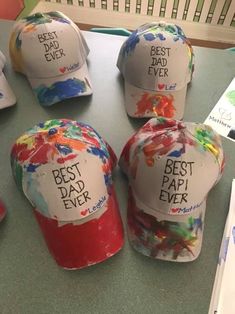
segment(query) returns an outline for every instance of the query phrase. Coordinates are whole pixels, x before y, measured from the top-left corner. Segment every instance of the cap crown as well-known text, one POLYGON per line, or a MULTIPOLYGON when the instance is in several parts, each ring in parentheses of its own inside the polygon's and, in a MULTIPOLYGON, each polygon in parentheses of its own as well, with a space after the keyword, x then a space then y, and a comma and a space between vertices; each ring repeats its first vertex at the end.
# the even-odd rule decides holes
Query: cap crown
POLYGON ((122 153, 121 158, 120 165, 128 175, 130 184, 135 197, 140 201, 152 216, 157 211, 163 214, 179 215, 184 215, 200 207, 213 185, 220 179, 224 163, 224 157, 219 136, 208 126, 202 124, 190 123, 184 123, 173 120, 162 118, 153 118, 138 131, 127 143, 122 153))
POLYGON ((181 90, 191 80, 193 61, 193 51, 190 43, 180 27, 173 24, 162 22, 156 23, 149 23, 142 26, 133 32, 130 36, 124 43, 119 54, 117 65, 126 80, 131 84, 137 87, 149 90, 158 91, 181 90))
POLYGON ((115 156, 106 144, 92 127, 75 121, 67 120, 51 120, 39 124, 29 130, 16 141, 12 149, 11 158, 13 174, 18 185, 28 199, 37 210, 45 216, 51 218, 61 221, 69 221, 80 220, 84 222, 100 216, 106 209, 112 181, 111 173, 112 167, 115 162, 115 156))
POLYGON ((59 12, 50 12, 48 13, 37 13, 27 17, 15 23, 11 35, 9 48, 14 70, 24 73, 28 78, 48 78, 63 75, 79 69, 85 63, 89 50, 89 49, 79 29, 68 17, 59 12))

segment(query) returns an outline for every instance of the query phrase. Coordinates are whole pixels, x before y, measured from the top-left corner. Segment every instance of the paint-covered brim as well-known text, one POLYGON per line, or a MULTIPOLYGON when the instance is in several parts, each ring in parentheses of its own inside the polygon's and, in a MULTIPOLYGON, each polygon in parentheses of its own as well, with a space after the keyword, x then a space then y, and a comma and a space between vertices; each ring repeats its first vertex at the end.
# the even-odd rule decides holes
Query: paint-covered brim
MULTIPOLYGON (((183 213, 182 208, 173 208, 174 212, 172 214, 165 214, 159 210, 150 208, 141 202, 130 186, 127 212, 128 222, 128 238, 133 247, 139 252, 147 256, 157 259, 179 262, 189 262, 195 260, 199 255, 201 250, 203 235, 204 220, 206 205, 206 200, 201 202, 201 206, 187 213, 188 212, 183 213), (181 215, 177 210, 182 211, 181 215)), ((191 209, 185 207, 185 211, 191 209)))
MULTIPOLYGON (((91 80, 90 79, 86 62, 82 66, 82 67, 75 71, 51 78, 35 78, 27 77, 39 102, 43 106, 50 106, 54 104, 63 100, 75 97, 83 96, 92 94, 91 80)), ((66 68, 60 68, 61 73, 66 72, 66 68)))
POLYGON ((126 81, 125 82, 125 104, 126 110, 129 116, 138 118, 141 117, 153 117, 162 116, 168 118, 172 118, 180 120, 183 118, 185 105, 185 101, 187 89, 187 85, 180 90, 164 91, 155 91, 147 90, 135 86, 126 81))
POLYGON ((100 209, 104 213, 95 219, 86 222, 81 224, 80 220, 62 224, 56 220, 48 218, 43 215, 36 209, 34 213, 40 226, 49 250, 59 266, 67 269, 74 270, 90 266, 102 262, 116 254, 122 247, 124 243, 124 239, 123 228, 118 206, 118 204, 114 188, 112 188, 107 204, 107 210, 100 209))
POLYGON ((3 72, 0 72, 0 109, 1 109, 12 106, 16 103, 16 98, 4 75, 3 72))

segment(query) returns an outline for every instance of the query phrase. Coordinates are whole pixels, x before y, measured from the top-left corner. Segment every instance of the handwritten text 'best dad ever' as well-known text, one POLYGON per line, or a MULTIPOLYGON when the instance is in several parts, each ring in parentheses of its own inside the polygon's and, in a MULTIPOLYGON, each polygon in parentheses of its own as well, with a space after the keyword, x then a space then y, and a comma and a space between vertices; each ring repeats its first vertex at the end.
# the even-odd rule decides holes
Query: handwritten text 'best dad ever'
POLYGON ((61 199, 63 203, 65 209, 71 209, 74 207, 79 207, 91 200, 90 194, 86 187, 84 180, 82 180, 82 176, 81 172, 79 168, 79 162, 77 162, 68 167, 63 167, 53 170, 52 171, 53 177, 60 194, 61 199))
POLYGON ((55 31, 51 32, 43 33, 37 35, 39 42, 39 43, 43 44, 45 53, 44 55, 47 62, 48 62, 59 59, 65 56, 64 50, 61 48, 60 47, 58 39, 57 32, 55 31))
POLYGON ((152 46, 151 45, 150 51, 151 63, 149 67, 148 68, 148 75, 152 75, 158 77, 168 77, 168 69, 167 65, 168 63, 168 59, 170 56, 170 49, 172 49, 168 47, 152 46))

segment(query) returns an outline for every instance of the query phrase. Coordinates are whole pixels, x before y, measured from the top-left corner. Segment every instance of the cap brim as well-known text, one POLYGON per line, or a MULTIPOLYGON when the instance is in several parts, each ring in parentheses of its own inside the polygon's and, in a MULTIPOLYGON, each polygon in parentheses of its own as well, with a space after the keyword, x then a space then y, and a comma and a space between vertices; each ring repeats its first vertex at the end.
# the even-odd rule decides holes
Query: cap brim
POLYGON ((174 91, 153 91, 140 88, 133 85, 125 81, 125 102, 126 110, 129 116, 134 117, 151 117, 162 116, 167 118, 182 119, 184 114, 185 100, 187 89, 187 85, 180 90, 174 91))
POLYGON ((64 223, 44 216, 36 208, 34 211, 35 215, 40 226, 49 250, 54 257, 58 265, 66 269, 79 269, 99 263, 109 258, 117 253, 122 247, 124 243, 123 228, 116 196, 113 186, 106 204, 107 208, 100 208, 101 215, 89 221, 82 223, 82 221, 64 222, 64 223))
POLYGON ((139 252, 147 256, 157 259, 180 262, 187 262, 195 260, 200 253, 202 244, 204 220, 206 205, 206 200, 203 200, 198 208, 190 210, 190 208, 172 208, 172 214, 165 214, 159 211, 149 208, 138 199, 131 188, 129 188, 129 192, 128 207, 127 211, 128 215, 128 237, 133 247, 139 252), (177 214, 177 210, 181 210, 189 211, 181 215, 177 214))
MULTIPOLYGON (((92 90, 91 83, 86 62, 85 62, 82 67, 75 71, 51 78, 33 78, 27 77, 39 102, 43 106, 49 106, 53 104, 61 101, 67 99, 75 97, 83 96, 92 94, 92 90)), ((65 69, 61 68, 61 72, 65 71, 65 69)))
POLYGON ((0 75, 0 109, 1 109, 12 106, 13 105, 16 103, 16 98, 4 75, 2 72, 0 75))

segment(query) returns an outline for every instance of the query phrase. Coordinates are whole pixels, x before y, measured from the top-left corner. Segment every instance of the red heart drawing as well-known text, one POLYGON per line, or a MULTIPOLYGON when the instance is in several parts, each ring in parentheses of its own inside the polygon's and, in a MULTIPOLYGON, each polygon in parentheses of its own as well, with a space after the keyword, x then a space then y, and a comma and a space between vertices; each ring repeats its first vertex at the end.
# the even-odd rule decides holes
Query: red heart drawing
POLYGON ((171 208, 171 210, 174 214, 175 213, 177 212, 179 208, 171 208))
POLYGON ((158 87, 161 91, 165 86, 165 84, 158 84, 158 87))
POLYGON ((86 215, 88 211, 88 209, 85 209, 80 212, 82 216, 86 216, 86 215))
POLYGON ((64 68, 59 68, 59 70, 62 74, 63 73, 66 71, 66 67, 62 67, 64 68))

